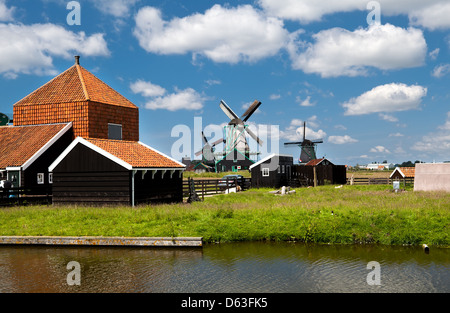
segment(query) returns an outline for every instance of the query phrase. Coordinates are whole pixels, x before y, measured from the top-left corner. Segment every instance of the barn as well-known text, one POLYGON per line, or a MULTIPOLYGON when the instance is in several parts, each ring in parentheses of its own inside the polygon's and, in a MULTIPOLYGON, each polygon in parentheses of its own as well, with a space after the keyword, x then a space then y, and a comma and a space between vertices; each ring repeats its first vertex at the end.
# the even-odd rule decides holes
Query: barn
POLYGON ((250 168, 255 162, 243 154, 235 148, 226 155, 218 161, 217 161, 215 165, 215 169, 217 173, 223 172, 227 172, 231 171, 236 172, 240 170, 249 170, 250 168))
POLYGON ((250 166, 249 168, 251 172, 252 182, 252 188, 278 188, 282 186, 287 186, 291 178, 291 172, 293 164, 293 156, 276 154, 272 154, 268 156, 250 166))
POLYGON ((450 163, 416 163, 415 166, 414 191, 443 191, 450 192, 450 163))
POLYGON ((44 85, 14 104, 13 126, 0 127, 0 147, 2 154, 0 172, 4 177, 14 179, 20 186, 47 185, 53 187, 54 203, 122 204, 129 205, 152 202, 175 202, 182 201, 182 175, 185 165, 172 159, 139 141, 139 112, 138 107, 80 65, 80 58, 76 56, 74 65, 44 85))
POLYGON ((310 160, 307 164, 303 165, 295 165, 292 170, 292 180, 296 185, 309 186, 317 186, 331 184, 346 184, 346 169, 345 165, 336 165, 332 163, 332 162, 325 158, 317 159, 310 160))
POLYGON ((49 172, 53 174, 53 204, 73 204, 106 205, 113 204, 134 206, 140 204, 152 202, 182 202, 182 175, 185 165, 180 163, 140 142, 86 138, 77 137, 49 168, 49 172))

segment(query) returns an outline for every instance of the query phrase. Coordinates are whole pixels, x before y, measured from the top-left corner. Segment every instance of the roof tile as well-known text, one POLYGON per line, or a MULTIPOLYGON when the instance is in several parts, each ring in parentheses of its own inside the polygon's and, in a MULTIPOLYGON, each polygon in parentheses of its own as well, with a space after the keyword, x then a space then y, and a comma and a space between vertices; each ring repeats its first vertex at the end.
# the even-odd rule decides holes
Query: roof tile
POLYGON ((181 164, 146 146, 138 142, 134 141, 112 140, 108 139, 84 138, 86 140, 105 151, 124 161, 129 164, 134 168, 184 168, 181 164))

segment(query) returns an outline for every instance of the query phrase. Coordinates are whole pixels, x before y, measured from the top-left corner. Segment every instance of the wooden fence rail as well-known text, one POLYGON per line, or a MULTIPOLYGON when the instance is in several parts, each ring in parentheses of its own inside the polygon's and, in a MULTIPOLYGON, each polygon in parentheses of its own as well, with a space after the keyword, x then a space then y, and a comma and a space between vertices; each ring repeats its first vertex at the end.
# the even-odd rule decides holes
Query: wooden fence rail
POLYGON ((39 188, 32 188, 34 189, 18 187, 20 188, 12 188, 4 189, 0 188, 0 206, 24 205, 29 204, 46 204, 48 205, 52 203, 52 193, 51 188, 45 188, 47 187, 39 188))
MULTIPOLYGON (((376 178, 362 177, 358 177, 356 178, 347 178, 347 184, 349 185, 353 184, 354 185, 392 185, 393 181, 395 181, 395 179, 385 178, 376 178)), ((414 178, 406 178, 408 179, 400 180, 401 185, 406 184, 414 184, 414 178)))
MULTIPOLYGON (((225 182, 221 179, 202 179, 194 180, 194 187, 196 192, 200 197, 204 198, 205 196, 225 193, 227 189, 235 188, 238 186, 243 190, 248 190, 251 186, 251 178, 245 178, 241 181, 234 179, 230 179, 225 182)), ((188 180, 183 180, 183 197, 189 197, 189 192, 190 192, 188 180)))

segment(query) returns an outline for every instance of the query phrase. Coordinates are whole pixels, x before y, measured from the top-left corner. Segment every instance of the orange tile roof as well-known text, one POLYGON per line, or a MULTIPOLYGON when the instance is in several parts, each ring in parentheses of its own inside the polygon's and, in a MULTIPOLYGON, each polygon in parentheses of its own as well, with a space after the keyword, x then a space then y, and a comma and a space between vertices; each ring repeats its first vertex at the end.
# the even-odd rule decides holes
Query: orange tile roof
POLYGON ((90 138, 84 138, 84 139, 105 151, 129 164, 134 168, 183 168, 183 165, 156 151, 146 146, 139 142, 118 140, 90 138))
POLYGON ((307 166, 315 166, 322 162, 325 159, 323 158, 319 159, 310 160, 306 165, 307 166))
POLYGON ((400 167, 401 172, 405 175, 405 177, 409 178, 410 177, 415 177, 415 167, 400 167))
POLYGON ((60 132, 68 124, 51 124, 47 125, 25 126, 8 126, 0 127, 0 168, 13 167, 18 167, 23 165, 34 155, 48 142, 60 132))
POLYGON ((75 64, 64 72, 59 75, 18 102, 13 106, 21 106, 43 104, 55 104, 81 102, 88 101, 97 102, 114 105, 133 108, 137 108, 133 103, 78 64, 75 64))

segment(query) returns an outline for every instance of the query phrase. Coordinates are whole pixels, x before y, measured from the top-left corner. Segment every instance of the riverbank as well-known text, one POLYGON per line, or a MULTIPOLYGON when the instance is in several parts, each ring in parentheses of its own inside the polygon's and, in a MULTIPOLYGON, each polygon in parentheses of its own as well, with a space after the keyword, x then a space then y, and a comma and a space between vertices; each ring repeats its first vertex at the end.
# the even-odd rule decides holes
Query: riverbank
POLYGON ((405 192, 394 193, 391 186, 343 186, 339 189, 332 185, 315 188, 297 188, 295 194, 280 196, 270 194, 269 189, 251 190, 235 194, 223 195, 207 198, 202 203, 144 206, 135 208, 123 207, 102 208, 42 206, 14 208, 4 208, 0 210, 0 236, 88 236, 125 237, 203 237, 204 242, 261 241, 261 240, 351 244, 352 243, 375 243, 393 245, 412 244, 410 245, 450 246, 450 194, 442 193, 405 192))

